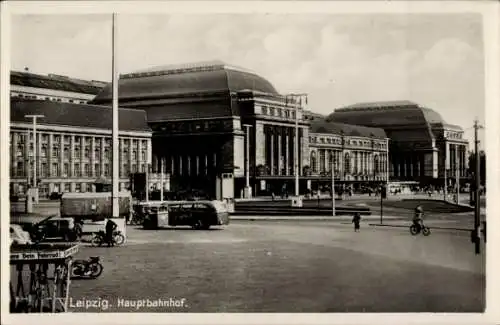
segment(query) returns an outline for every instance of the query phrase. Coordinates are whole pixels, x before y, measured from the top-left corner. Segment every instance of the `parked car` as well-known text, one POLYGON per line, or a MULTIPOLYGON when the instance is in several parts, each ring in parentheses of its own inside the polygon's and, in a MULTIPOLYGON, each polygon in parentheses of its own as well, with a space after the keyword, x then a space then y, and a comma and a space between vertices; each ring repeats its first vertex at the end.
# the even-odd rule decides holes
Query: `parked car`
POLYGON ((75 241, 78 237, 75 229, 74 222, 74 218, 67 218, 56 216, 50 216, 40 221, 32 223, 28 222, 24 222, 20 224, 25 231, 29 232, 32 241, 38 242, 43 241, 50 240, 54 240, 75 241))
POLYGON ((18 245, 25 245, 33 243, 31 241, 30 234, 26 231, 19 225, 15 224, 10 224, 10 236, 11 244, 18 245))

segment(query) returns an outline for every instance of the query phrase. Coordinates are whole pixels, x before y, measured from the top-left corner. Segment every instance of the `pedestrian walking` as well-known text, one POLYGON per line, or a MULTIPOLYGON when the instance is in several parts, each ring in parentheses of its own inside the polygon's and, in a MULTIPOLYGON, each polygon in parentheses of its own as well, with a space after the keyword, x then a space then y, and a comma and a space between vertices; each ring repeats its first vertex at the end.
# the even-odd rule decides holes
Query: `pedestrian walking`
POLYGON ((352 222, 354 225, 354 230, 355 232, 359 232, 360 230, 360 223, 361 217, 359 212, 356 212, 353 217, 352 222))

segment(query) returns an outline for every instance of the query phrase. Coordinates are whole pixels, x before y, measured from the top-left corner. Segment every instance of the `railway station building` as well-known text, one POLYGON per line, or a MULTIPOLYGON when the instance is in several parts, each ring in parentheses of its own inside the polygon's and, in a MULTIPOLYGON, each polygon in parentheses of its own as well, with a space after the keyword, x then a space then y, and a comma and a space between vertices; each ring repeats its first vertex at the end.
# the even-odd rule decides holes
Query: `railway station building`
MULTIPOLYGON (((248 177, 252 195, 278 194, 284 187, 289 194, 294 194, 295 178, 295 142, 298 137, 298 164, 300 193, 331 184, 332 171, 337 186, 376 186, 381 182, 396 181, 440 182, 445 164, 452 179, 454 166, 459 163, 461 175, 465 172, 467 142, 462 139, 463 132, 460 127, 447 124, 435 111, 410 102, 398 102, 359 104, 334 110, 329 116, 323 116, 308 109, 304 102, 293 101, 285 94, 280 93, 269 81, 253 72, 218 61, 157 67, 121 75, 119 83, 120 129, 120 189, 130 188, 130 173, 149 172, 151 188, 159 186, 159 172, 165 175, 165 189, 177 190, 196 189, 218 198, 243 196, 248 177)), ((32 145, 31 122, 25 115, 42 113, 45 117, 38 121, 38 173, 42 188, 41 196, 57 191, 93 191, 92 182, 98 178, 111 179, 111 85, 103 82, 78 80, 56 75, 42 76, 24 72, 12 72, 11 77, 11 126, 10 135, 11 171, 11 187, 21 193, 26 186, 31 170, 32 145)))
MULTIPOLYGON (((277 193, 285 187, 290 194, 294 193, 295 177, 294 158, 294 143, 298 137, 298 158, 301 194, 311 185, 311 179, 329 182, 332 162, 335 162, 335 176, 339 184, 366 182, 386 179, 386 170, 382 167, 386 157, 388 140, 383 129, 327 122, 305 110, 303 104, 289 101, 285 94, 280 94, 268 80, 248 70, 216 61, 188 65, 159 67, 122 75, 119 84, 119 99, 120 107, 145 111, 152 131, 152 173, 162 172, 170 174, 170 185, 172 189, 194 188, 203 190, 213 195, 221 178, 230 179, 233 187, 230 194, 240 198, 246 185, 246 158, 248 144, 249 176, 250 186, 254 195, 277 193), (297 116, 298 133, 295 132, 297 116)), ((107 86, 94 98, 93 103, 99 105, 111 105, 111 87, 107 86)))

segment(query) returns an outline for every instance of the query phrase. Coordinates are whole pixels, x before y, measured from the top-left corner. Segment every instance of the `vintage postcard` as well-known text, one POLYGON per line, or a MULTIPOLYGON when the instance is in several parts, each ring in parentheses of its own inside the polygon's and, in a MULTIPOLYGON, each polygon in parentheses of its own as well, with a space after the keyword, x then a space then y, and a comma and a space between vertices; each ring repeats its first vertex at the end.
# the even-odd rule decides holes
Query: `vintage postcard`
POLYGON ((499 136, 496 132, 500 119, 498 97, 498 4, 491 2, 270 2, 85 2, 30 3, 2 2, 2 55, 1 152, 3 324, 31 322, 33 314, 52 314, 49 322, 102 323, 303 323, 442 322, 493 323, 499 321, 496 252, 499 136))

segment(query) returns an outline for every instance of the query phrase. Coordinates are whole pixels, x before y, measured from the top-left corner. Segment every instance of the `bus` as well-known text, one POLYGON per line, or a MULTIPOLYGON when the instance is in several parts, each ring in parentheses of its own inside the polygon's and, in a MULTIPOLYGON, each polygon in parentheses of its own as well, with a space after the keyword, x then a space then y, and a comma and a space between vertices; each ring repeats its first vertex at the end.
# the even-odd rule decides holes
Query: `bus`
POLYGON ((143 206, 147 211, 144 215, 143 227, 146 229, 156 229, 166 227, 188 226, 197 230, 207 230, 212 226, 220 226, 229 224, 229 212, 227 206, 221 201, 211 200, 201 200, 199 201, 157 201, 156 203, 142 202, 143 206))

